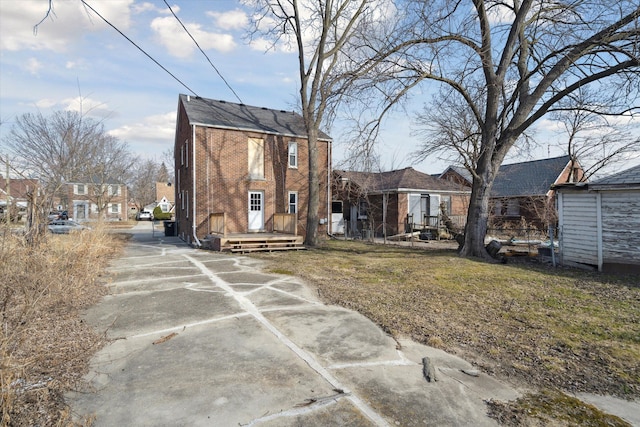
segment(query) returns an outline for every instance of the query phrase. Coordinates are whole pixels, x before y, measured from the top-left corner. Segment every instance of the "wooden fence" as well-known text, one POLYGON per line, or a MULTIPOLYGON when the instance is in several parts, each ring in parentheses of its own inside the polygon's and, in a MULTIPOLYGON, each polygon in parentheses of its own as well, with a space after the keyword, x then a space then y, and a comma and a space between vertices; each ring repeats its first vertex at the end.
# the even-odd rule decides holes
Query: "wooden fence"
POLYGON ((297 214, 279 213, 275 213, 273 216, 273 231, 288 234, 297 235, 297 214))
POLYGON ((226 238, 226 213, 211 213, 209 217, 210 231, 211 234, 219 234, 226 238))

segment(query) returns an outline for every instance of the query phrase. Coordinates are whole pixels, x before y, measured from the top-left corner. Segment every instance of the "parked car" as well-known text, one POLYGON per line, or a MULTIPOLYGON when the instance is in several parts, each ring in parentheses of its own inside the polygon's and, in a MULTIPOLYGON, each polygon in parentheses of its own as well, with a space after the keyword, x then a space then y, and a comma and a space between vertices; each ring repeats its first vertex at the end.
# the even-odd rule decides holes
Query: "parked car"
POLYGON ((83 225, 75 221, 71 220, 53 220, 48 225, 48 229, 51 233, 58 234, 68 234, 72 232, 76 232, 86 230, 90 230, 91 228, 83 225))
POLYGON ((147 220, 152 221, 153 219, 153 215, 151 212, 142 210, 144 211, 142 211, 138 212, 136 216, 136 220, 140 221, 141 220, 147 220))
POLYGON ((64 210, 66 211, 51 211, 48 216, 48 220, 50 221, 59 220, 67 220, 69 219, 68 215, 68 211, 64 210))

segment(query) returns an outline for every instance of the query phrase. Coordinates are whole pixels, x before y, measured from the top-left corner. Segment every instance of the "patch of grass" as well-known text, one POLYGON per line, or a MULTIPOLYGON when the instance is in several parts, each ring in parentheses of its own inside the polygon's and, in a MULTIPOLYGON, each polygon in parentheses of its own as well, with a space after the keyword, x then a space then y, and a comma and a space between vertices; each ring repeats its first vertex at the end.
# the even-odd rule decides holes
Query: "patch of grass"
POLYGON ((513 402, 502 402, 492 401, 488 403, 490 415, 504 425, 524 426, 541 425, 568 426, 595 427, 631 427, 630 424, 618 417, 602 412, 594 406, 555 390, 544 390, 538 393, 529 394, 513 402))
POLYGON ((289 275, 294 275, 294 273, 290 270, 279 267, 269 268, 269 272, 274 274, 289 275))
POLYGON ((453 250, 428 250, 386 245, 372 245, 359 242, 333 240, 316 249, 300 252, 252 254, 280 265, 286 263, 288 269, 316 287, 325 301, 356 310, 367 316, 391 334, 408 336, 419 342, 439 347, 467 358, 487 372, 543 389, 559 389, 571 392, 588 392, 634 398, 640 397, 640 290, 637 277, 603 275, 584 271, 548 268, 530 263, 495 265, 459 257, 453 250))
POLYGON ((97 225, 91 230, 69 235, 49 235, 37 246, 27 245, 22 237, 3 230, 0 239, 0 314, 2 318, 0 337, 0 405, 2 412, 1 426, 72 425, 69 411, 64 402, 63 395, 80 381, 87 370, 88 359, 105 343, 104 337, 98 335, 81 320, 80 311, 96 302, 106 290, 99 278, 108 261, 118 253, 124 242, 122 238, 106 231, 104 227, 97 225))

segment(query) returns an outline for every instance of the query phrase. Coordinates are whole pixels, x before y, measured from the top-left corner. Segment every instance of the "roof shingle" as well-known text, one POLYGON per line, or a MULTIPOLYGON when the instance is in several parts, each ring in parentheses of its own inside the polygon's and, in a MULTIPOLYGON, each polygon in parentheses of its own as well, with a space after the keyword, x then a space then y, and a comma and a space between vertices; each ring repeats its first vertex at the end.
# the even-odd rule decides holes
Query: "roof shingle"
MULTIPOLYGON (((303 117, 295 112, 258 107, 180 94, 179 99, 184 107, 190 123, 217 128, 223 128, 244 131, 254 131, 273 134, 307 138, 307 134, 303 117)), ((319 140, 331 141, 331 137, 320 130, 319 140)))
POLYGON ((640 165, 627 169, 609 176, 592 182, 590 185, 591 188, 603 185, 609 186, 614 185, 619 185, 640 184, 640 165))
POLYGON ((395 190, 404 189, 423 191, 469 192, 468 188, 464 188, 457 184, 417 171, 410 167, 399 170, 375 173, 334 170, 337 174, 352 181, 359 186, 373 192, 391 191, 395 190))
POLYGON ((547 193, 569 163, 570 158, 568 155, 559 157, 511 164, 501 166, 494 182, 491 192, 491 197, 541 196, 547 193))

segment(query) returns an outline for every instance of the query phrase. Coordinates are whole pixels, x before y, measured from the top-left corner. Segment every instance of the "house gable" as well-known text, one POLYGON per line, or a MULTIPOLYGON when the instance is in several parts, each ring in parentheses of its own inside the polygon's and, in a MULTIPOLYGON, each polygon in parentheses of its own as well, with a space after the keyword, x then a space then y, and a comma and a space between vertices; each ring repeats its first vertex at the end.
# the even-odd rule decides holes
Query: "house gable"
MULTIPOLYGON (((184 95, 179 95, 174 153, 176 195, 175 210, 178 235, 186 241, 199 245, 199 241, 213 231, 212 224, 219 224, 219 218, 223 218, 225 233, 240 233, 270 231, 274 229, 274 215, 288 212, 294 204, 299 233, 303 234, 306 228, 306 211, 308 204, 308 146, 303 117, 292 112, 262 108, 184 95), (291 148, 295 144, 296 165, 291 164, 291 148)), ((318 143, 318 158, 320 181, 320 203, 319 216, 321 220, 329 217, 329 202, 330 138, 321 131, 318 143)), ((320 222, 319 233, 328 225, 326 220, 320 222)))

